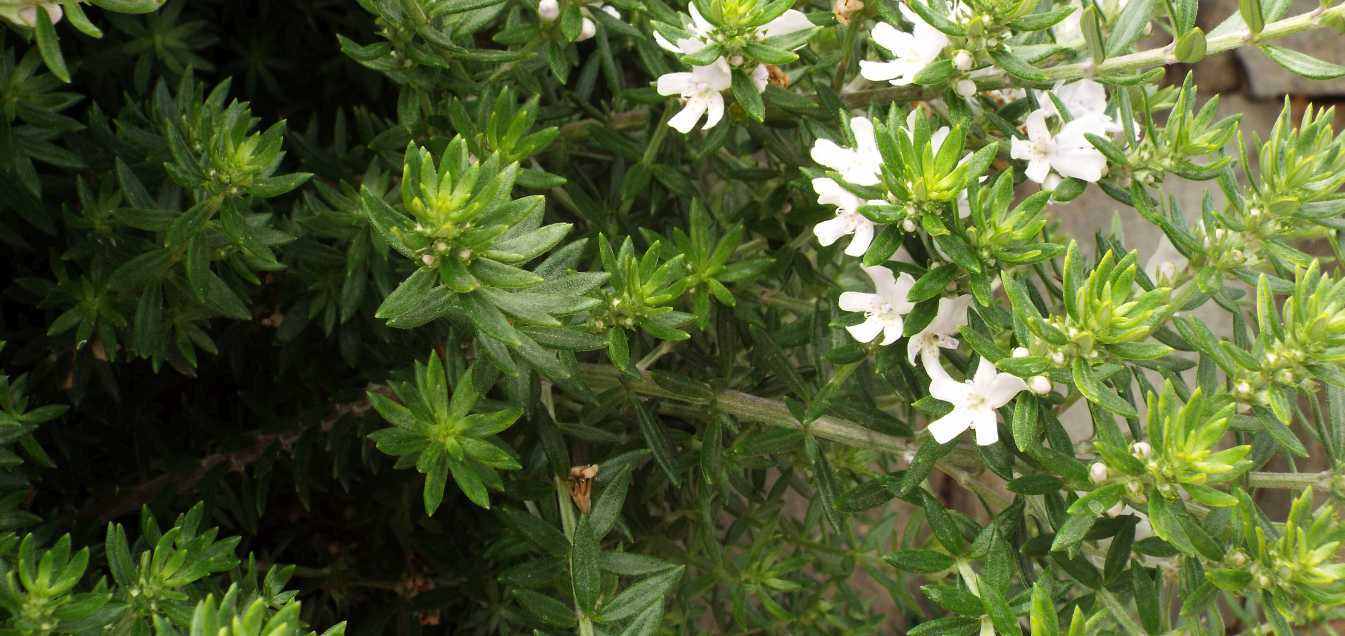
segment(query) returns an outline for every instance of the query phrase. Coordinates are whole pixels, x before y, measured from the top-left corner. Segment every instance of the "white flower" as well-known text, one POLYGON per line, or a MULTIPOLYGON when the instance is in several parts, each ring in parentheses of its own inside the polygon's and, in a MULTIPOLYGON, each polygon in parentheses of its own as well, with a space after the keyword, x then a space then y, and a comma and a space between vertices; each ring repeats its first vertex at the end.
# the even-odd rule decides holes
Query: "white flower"
POLYGON ((834 243, 843 236, 854 235, 844 252, 851 256, 861 256, 865 254, 875 235, 875 224, 858 211, 859 206, 863 205, 864 201, 830 178, 815 178, 812 182, 813 188, 819 194, 818 203, 837 206, 836 217, 815 225, 814 233, 821 245, 828 246, 834 243))
MULTIPOLYGON (((1091 79, 1082 79, 1068 84, 1058 83, 1051 92, 1065 106, 1071 119, 1080 119, 1092 116, 1100 117, 1108 122, 1113 121, 1106 115, 1107 103, 1105 86, 1091 79)), ((1040 108, 1048 116, 1059 116, 1055 103, 1046 92, 1039 90, 1036 94, 1040 108)), ((1112 126, 1119 130, 1119 126, 1112 122, 1112 126)))
POLYGON ((558 0, 540 0, 538 3, 538 12, 540 19, 546 22, 551 22, 555 20, 559 17, 560 10, 558 0))
POLYGON ((883 346, 890 345, 901 337, 905 315, 915 307, 906 297, 915 280, 906 272, 895 278, 891 271, 884 266, 862 268, 874 283, 876 293, 846 291, 840 295, 839 306, 844 311, 865 313, 865 322, 847 327, 847 331, 859 342, 871 342, 881 333, 883 346))
POLYGON ((731 71, 723 58, 719 58, 713 64, 694 67, 691 72, 668 73, 659 77, 657 81, 657 92, 662 95, 679 95, 685 102, 683 109, 669 120, 669 125, 683 134, 689 133, 704 114, 705 118, 703 129, 710 129, 719 122, 724 112, 724 100, 721 92, 731 87, 731 71))
POLYGON ((949 44, 948 38, 941 32, 931 26, 904 4, 898 4, 903 16, 914 25, 911 33, 899 31, 889 23, 881 22, 874 26, 870 35, 875 43, 891 52, 896 59, 886 62, 860 61, 861 75, 871 81, 888 81, 897 87, 911 84, 918 73, 935 60, 949 44))
POLYGON ((974 81, 969 79, 960 79, 955 84, 955 90, 958 95, 964 98, 969 98, 973 96, 977 93, 977 87, 974 81))
POLYGON ((841 146, 830 140, 820 138, 814 142, 810 155, 815 162, 837 172, 848 183, 861 186, 873 186, 878 184, 881 171, 882 159, 877 147, 874 127, 871 121, 865 117, 852 117, 850 121, 850 128, 855 138, 857 147, 852 149, 841 146))
POLYGON ((910 338, 908 344, 908 361, 913 365, 917 357, 937 359, 939 355, 939 349, 956 349, 960 343, 955 336, 967 322, 967 311, 973 298, 967 295, 960 295, 953 298, 944 297, 940 299, 937 314, 924 329, 910 338))
POLYGON ((996 424, 996 409, 1006 404, 1020 392, 1026 389, 1024 382, 1016 376, 999 372, 989 360, 982 358, 973 377, 964 382, 959 382, 951 378, 941 366, 934 365, 929 389, 932 396, 953 405, 953 411, 929 424, 928 429, 935 441, 942 444, 950 441, 969 428, 975 428, 976 443, 983 446, 993 444, 998 441, 998 432, 996 424))
POLYGON ((1158 285, 1173 281, 1178 273, 1185 269, 1190 261, 1178 251, 1165 234, 1161 239, 1155 252, 1146 263, 1145 272, 1154 283, 1158 285))
POLYGON ((1106 171, 1106 158, 1084 136, 1088 133, 1097 134, 1102 123, 1090 117, 1075 119, 1065 124, 1057 135, 1052 136, 1045 121, 1046 115, 1041 109, 1030 113, 1026 121, 1027 140, 1016 137, 1011 142, 1011 158, 1028 161, 1026 176, 1036 183, 1044 183, 1052 170, 1065 177, 1073 177, 1089 182, 1097 182, 1106 171))

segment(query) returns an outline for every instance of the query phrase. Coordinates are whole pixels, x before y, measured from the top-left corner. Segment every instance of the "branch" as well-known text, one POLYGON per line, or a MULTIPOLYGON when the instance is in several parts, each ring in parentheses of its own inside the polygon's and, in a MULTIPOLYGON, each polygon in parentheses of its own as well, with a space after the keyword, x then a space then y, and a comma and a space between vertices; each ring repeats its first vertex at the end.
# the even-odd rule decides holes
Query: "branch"
MULTIPOLYGON (((171 472, 126 488, 114 484, 108 492, 92 497, 89 503, 77 513, 77 518, 105 524, 118 517, 132 513, 170 488, 178 495, 185 495, 216 467, 222 465, 231 470, 240 471, 263 457, 267 450, 277 443, 283 448, 288 448, 313 427, 328 432, 336 422, 346 415, 361 415, 370 409, 367 399, 354 402, 336 404, 329 415, 321 420, 301 424, 292 429, 278 432, 260 432, 253 435, 251 444, 243 448, 228 452, 215 453, 204 457, 192 468, 171 472)), ((371 391, 385 391, 384 387, 370 386, 371 391)))
MULTIPOLYGON (((728 389, 716 392, 713 399, 716 409, 742 420, 808 432, 818 437, 854 448, 882 450, 897 455, 906 461, 920 447, 916 441, 879 432, 847 419, 829 416, 821 417, 806 426, 792 415, 783 402, 728 389)), ((580 375, 594 389, 610 388, 620 385, 637 394, 687 403, 705 403, 705 397, 682 394, 657 384, 648 373, 636 380, 612 366, 595 364, 580 364, 580 375)), ((974 450, 959 447, 942 460, 956 467, 980 469, 981 464, 979 458, 974 450)))

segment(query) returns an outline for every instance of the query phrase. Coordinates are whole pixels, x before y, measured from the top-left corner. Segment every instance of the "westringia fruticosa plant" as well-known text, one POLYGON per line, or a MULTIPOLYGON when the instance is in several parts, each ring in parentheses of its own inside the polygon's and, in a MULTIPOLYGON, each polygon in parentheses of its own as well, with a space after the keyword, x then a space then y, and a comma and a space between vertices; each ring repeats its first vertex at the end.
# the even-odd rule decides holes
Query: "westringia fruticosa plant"
POLYGON ((453 634, 1279 634, 1335 633, 1345 613, 1345 279, 1345 140, 1333 112, 1289 100, 1269 131, 1246 128, 1185 66, 1236 48, 1312 79, 1341 78, 1345 68, 1286 46, 1285 36, 1318 30, 1341 42, 1345 4, 1241 0, 1235 9, 1173 0, 0 0, 0 233, 9 263, 0 314, 0 634, 236 635, 453 634), (1206 192, 1196 206, 1171 185, 1206 192), (1062 221, 1097 234, 1068 236, 1062 221))

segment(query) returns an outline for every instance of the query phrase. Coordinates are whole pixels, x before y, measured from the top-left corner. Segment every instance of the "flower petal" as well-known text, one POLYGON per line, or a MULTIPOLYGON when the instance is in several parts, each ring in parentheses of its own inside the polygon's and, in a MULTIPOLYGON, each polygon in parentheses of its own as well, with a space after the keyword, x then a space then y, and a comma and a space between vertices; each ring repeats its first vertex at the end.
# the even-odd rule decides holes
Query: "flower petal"
POLYGON ((1037 183, 1043 183, 1047 178, 1051 171, 1052 163, 1048 160, 1043 158, 1030 160, 1025 172, 1025 176, 1029 179, 1037 183))
POLYGON ((844 252, 847 255, 857 257, 863 256, 871 244, 875 234, 875 226, 870 220, 851 212, 854 235, 844 252))
POLYGON ((933 422, 928 425, 927 430, 938 444, 944 444, 954 439, 969 427, 972 423, 970 415, 967 411, 955 408, 953 411, 933 422))
POLYGON ((953 379, 939 363, 936 357, 922 357, 925 369, 931 380, 929 387, 929 391, 932 396, 938 399, 955 404, 963 404, 970 393, 970 385, 953 379))
POLYGON ((905 71, 907 65, 901 62, 882 62, 876 61, 862 60, 859 62, 861 76, 868 80, 878 82, 890 81, 902 75, 905 71))
POLYGON ((693 98, 687 101, 682 110, 671 118, 667 124, 682 134, 688 134, 695 126, 709 106, 705 100, 693 98))
POLYGON ((819 223, 814 226, 813 232, 822 246, 830 246, 842 237, 854 231, 852 219, 844 215, 839 214, 831 219, 819 223))
POLYGON ((757 31, 762 38, 766 38, 789 34, 807 29, 813 26, 804 13, 798 10, 790 9, 761 27, 757 31))
POLYGON ((997 419, 995 411, 986 409, 979 409, 972 413, 972 425, 975 430, 975 437, 977 445, 986 446, 995 444, 998 440, 998 434, 997 419))
POLYGON ((695 3, 693 2, 688 4, 688 10, 693 24, 693 28, 696 33, 700 35, 705 35, 711 33, 715 28, 703 16, 699 11, 695 3))
POLYGON ((999 373, 993 378, 985 395, 986 401, 992 408, 998 408, 1008 403, 1020 392, 1027 389, 1025 382, 1019 377, 1005 373, 999 373))
POLYGON ((706 120, 702 128, 708 130, 716 125, 721 120, 725 110, 725 103, 722 95, 716 92, 707 94, 699 98, 706 102, 707 110, 706 120))
POLYGON ((846 291, 841 294, 838 300, 838 305, 843 311, 852 312, 867 312, 876 304, 880 302, 879 297, 875 294, 851 291, 846 291))
POLYGON ((924 344, 925 340, 924 336, 929 327, 926 327, 926 329, 912 336, 908 339, 907 351, 909 364, 914 365, 917 357, 923 355, 927 349, 924 344))
POLYGON ((881 343, 882 346, 887 346, 902 338, 904 322, 900 315, 896 315, 883 320, 884 325, 883 330, 884 339, 881 343))
POLYGON ((847 327, 847 331, 858 341, 864 343, 872 342, 883 329, 883 323, 875 318, 870 317, 860 324, 847 327))
POLYGON ((689 72, 676 72, 674 73, 669 73, 659 76, 656 81, 656 89, 659 94, 664 96, 681 95, 686 91, 690 89, 694 82, 694 76, 689 72))

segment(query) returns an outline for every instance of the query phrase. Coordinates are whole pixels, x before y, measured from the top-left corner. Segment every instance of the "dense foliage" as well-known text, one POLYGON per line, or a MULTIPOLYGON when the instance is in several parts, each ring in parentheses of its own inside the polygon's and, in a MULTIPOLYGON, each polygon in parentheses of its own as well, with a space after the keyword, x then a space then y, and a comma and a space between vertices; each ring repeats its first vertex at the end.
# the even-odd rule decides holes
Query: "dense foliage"
POLYGON ((1275 43, 1290 33, 1345 26, 1345 4, 1290 16, 1288 0, 1249 0, 1209 34, 1196 25, 1197 0, 691 0, 0 0, 0 235, 10 262, 0 310, 0 634, 682 633, 1133 634, 1309 633, 1345 617, 1345 525, 1335 511, 1345 487, 1345 137, 1332 131, 1333 111, 1286 109, 1265 138, 1245 133, 1174 66, 1245 45, 1308 78, 1342 77, 1344 68, 1275 43), (1092 238, 1063 236, 1056 220, 1098 210, 1070 203, 1090 190, 1162 230, 1163 246, 1128 245, 1118 222, 1092 238), (1184 209, 1163 187, 1175 177, 1209 184, 1201 209, 1184 209))

